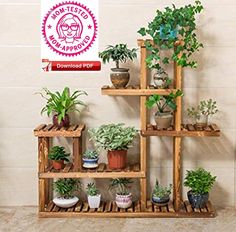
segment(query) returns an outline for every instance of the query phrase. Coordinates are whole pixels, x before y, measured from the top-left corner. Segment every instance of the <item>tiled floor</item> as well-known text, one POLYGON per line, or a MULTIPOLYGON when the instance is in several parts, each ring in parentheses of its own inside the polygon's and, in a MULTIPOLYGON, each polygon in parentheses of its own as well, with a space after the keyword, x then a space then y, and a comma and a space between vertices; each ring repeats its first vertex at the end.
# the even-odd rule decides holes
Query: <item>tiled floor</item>
POLYGON ((13 207, 11 208, 0 208, 0 232, 73 232, 121 232, 140 232, 138 231, 147 232, 179 232, 177 231, 186 232, 232 232, 236 231, 236 210, 230 208, 217 210, 218 216, 212 219, 95 219, 91 218, 75 219, 76 218, 68 219, 46 219, 37 217, 37 207, 13 207))

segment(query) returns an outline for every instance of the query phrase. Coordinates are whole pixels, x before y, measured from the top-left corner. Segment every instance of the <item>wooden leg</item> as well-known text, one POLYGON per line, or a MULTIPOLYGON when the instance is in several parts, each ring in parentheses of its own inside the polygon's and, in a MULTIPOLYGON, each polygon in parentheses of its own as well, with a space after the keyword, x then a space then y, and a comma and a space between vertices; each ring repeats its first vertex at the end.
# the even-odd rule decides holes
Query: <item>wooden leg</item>
POLYGON ((81 150, 80 145, 81 147, 81 142, 79 138, 78 137, 74 137, 76 138, 73 138, 73 159, 74 171, 76 172, 81 170, 82 168, 81 154, 80 152, 81 150))
POLYGON ((45 202, 46 196, 46 190, 45 179, 39 179, 39 212, 44 212, 45 210, 46 200, 45 202))
POLYGON ((173 190, 174 206, 176 211, 179 211, 180 209, 182 199, 181 184, 181 138, 179 137, 174 137, 174 149, 173 164, 174 162, 173 171, 173 190))
POLYGON ((140 191, 141 196, 140 194, 141 204, 141 210, 144 211, 145 211, 146 207, 147 200, 147 196, 146 192, 147 184, 146 178, 141 178, 140 181, 141 193, 140 191))

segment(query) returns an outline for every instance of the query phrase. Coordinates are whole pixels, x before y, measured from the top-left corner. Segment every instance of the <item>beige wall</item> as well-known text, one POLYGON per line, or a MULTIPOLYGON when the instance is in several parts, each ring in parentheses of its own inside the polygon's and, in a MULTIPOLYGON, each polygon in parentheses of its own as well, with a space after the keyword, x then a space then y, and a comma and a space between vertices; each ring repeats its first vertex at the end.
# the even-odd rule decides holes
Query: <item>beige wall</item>
MULTIPOLYGON (((32 131, 35 126, 43 122, 49 122, 48 118, 40 116, 39 112, 44 103, 41 98, 33 94, 44 86, 53 89, 61 89, 66 85, 74 89, 78 88, 86 90, 90 96, 85 99, 89 105, 89 109, 83 113, 81 120, 90 127, 97 126, 103 123, 116 122, 124 122, 130 125, 139 126, 139 117, 138 98, 132 97, 125 98, 101 96, 100 87, 109 83, 109 65, 102 67, 102 72, 97 74, 85 74, 81 73, 69 74, 47 74, 40 73, 40 9, 39 0, 0 0, 0 19, 1 25, 0 48, 1 60, 0 97, 1 101, 0 126, 0 205, 37 205, 37 143, 32 131)), ((232 0, 219 1, 215 0, 204 0, 205 10, 199 20, 199 29, 198 33, 205 47, 197 57, 201 66, 196 70, 185 70, 184 86, 186 107, 205 98, 216 98, 221 113, 213 120, 222 128, 222 136, 218 138, 185 138, 183 145, 183 164, 185 169, 203 166, 217 175, 217 182, 211 194, 213 202, 218 205, 229 206, 235 206, 235 136, 236 123, 235 116, 236 82, 235 78, 236 42, 236 2, 232 0)), ((105 0, 100 0, 100 49, 104 49, 105 45, 121 42, 126 42, 131 46, 136 46, 137 30, 148 22, 153 16, 156 8, 163 8, 163 2, 167 5, 173 1, 149 0, 123 0, 119 1, 105 0)), ((164 184, 171 182, 172 174, 172 143, 170 138, 152 138, 151 155, 148 162, 152 186, 156 177, 164 184)), ((132 83, 137 83, 139 76, 139 66, 138 61, 132 67, 132 83)), ((176 4, 184 4, 190 1, 176 0, 176 4)), ((138 143, 135 148, 129 153, 138 153, 138 143)), ((106 160, 104 153, 101 160, 106 160)), ((131 160, 135 157, 130 155, 131 160)))

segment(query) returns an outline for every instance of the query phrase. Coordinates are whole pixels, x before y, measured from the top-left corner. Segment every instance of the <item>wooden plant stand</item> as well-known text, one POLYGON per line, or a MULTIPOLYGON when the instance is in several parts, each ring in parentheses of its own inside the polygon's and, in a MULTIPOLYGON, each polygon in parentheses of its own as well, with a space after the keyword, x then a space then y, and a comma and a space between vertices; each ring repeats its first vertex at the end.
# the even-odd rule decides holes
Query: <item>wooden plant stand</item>
POLYGON ((161 131, 154 125, 149 124, 149 119, 147 110, 145 104, 147 97, 153 94, 166 95, 179 89, 182 89, 182 68, 174 63, 174 89, 156 89, 148 84, 146 63, 145 61, 147 53, 144 40, 138 40, 138 44, 141 50, 141 70, 140 85, 136 86, 129 86, 123 89, 115 89, 106 85, 102 89, 102 95, 119 96, 136 96, 140 97, 140 116, 141 120, 140 153, 140 164, 127 165, 126 169, 113 171, 108 168, 106 164, 102 163, 94 170, 83 169, 81 163, 81 138, 85 125, 74 125, 67 129, 63 128, 59 129, 50 125, 41 125, 34 130, 34 134, 38 137, 39 173, 39 216, 42 217, 167 217, 215 217, 215 212, 210 201, 207 204, 205 208, 197 209, 193 209, 188 201, 183 201, 181 194, 181 188, 182 184, 181 177, 181 142, 183 137, 191 137, 220 136, 220 131, 216 124, 205 127, 199 127, 189 124, 185 125, 181 124, 182 98, 180 97, 176 98, 177 108, 174 119, 174 126, 161 131), (140 181, 140 199, 134 202, 130 208, 126 209, 119 209, 114 202, 110 201, 106 202, 101 202, 99 209, 90 209, 87 202, 78 202, 75 206, 68 209, 58 208, 52 201, 50 180, 54 178, 121 178, 138 178, 140 181), (153 205, 147 196, 147 148, 149 144, 148 140, 149 136, 167 136, 173 138, 173 200, 166 206, 159 206, 153 205), (68 137, 73 138, 73 163, 66 165, 64 169, 60 171, 53 170, 48 160, 49 142, 49 138, 58 137, 68 137))

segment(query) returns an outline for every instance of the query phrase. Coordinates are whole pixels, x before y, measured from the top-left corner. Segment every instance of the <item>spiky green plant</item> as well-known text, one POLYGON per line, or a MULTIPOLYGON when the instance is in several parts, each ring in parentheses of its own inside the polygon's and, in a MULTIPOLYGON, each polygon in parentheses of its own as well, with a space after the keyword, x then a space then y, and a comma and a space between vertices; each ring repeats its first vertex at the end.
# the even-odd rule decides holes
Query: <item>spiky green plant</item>
POLYGON ((87 186, 86 190, 88 195, 91 196, 95 196, 99 194, 99 191, 96 186, 95 183, 88 183, 87 186))
POLYGON ((159 184, 158 180, 156 180, 155 186, 153 190, 153 196, 161 198, 164 198, 170 196, 172 188, 172 187, 171 183, 168 187, 164 187, 159 184))
POLYGON ((117 179, 112 179, 109 187, 109 190, 111 190, 115 189, 117 194, 120 195, 128 195, 129 193, 129 189, 128 191, 129 185, 130 184, 134 182, 130 179, 126 178, 115 178, 117 179))

